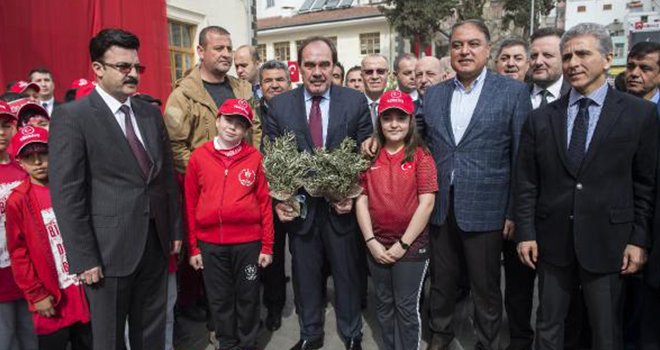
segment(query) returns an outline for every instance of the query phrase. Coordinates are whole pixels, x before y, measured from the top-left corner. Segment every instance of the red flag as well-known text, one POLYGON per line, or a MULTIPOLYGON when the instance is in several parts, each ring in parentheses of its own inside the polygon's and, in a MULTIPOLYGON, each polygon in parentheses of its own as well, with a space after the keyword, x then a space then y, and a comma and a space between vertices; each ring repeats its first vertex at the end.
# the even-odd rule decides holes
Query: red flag
POLYGON ((288 70, 289 68, 291 82, 297 82, 300 80, 299 69, 298 63, 294 61, 288 61, 288 70))

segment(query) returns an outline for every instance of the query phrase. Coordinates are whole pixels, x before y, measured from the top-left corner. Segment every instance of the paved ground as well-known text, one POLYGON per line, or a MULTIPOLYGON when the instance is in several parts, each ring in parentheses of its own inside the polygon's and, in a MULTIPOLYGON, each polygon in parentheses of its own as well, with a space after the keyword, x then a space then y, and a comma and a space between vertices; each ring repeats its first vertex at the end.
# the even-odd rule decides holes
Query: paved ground
MULTIPOLYGON (((293 291, 290 283, 287 283, 287 302, 283 314, 284 316, 281 329, 272 334, 263 327, 260 335, 259 348, 267 350, 288 350, 299 340, 298 320, 293 308, 293 291)), ((196 322, 179 316, 175 330, 178 334, 187 334, 185 338, 178 336, 175 345, 175 350, 214 350, 209 343, 209 335, 204 322, 196 322)), ((455 344, 454 349, 473 349, 476 341, 472 325, 472 313, 473 307, 470 298, 467 298, 457 306, 455 327, 459 344, 455 344)), ((374 294, 370 283, 367 309, 363 311, 363 349, 368 350, 375 350, 379 349, 380 338, 378 325, 375 316, 374 294)), ((335 350, 345 349, 336 330, 336 323, 333 305, 331 301, 326 309, 324 349, 335 350)), ((508 342, 508 330, 504 319, 501 335, 503 346, 508 342)), ((330 300, 333 300, 334 289, 330 280, 328 291, 330 300)), ((428 334, 425 329, 423 340, 429 340, 428 334)), ((426 349, 427 343, 423 341, 421 349, 426 349)), ((287 275, 291 269, 287 263, 287 275)), ((427 314, 426 310, 422 310, 423 317, 427 314)), ((428 293, 428 280, 425 291, 428 293)), ((263 318, 265 318, 265 310, 263 310, 263 318)), ((423 318, 423 324, 428 323, 423 318)))

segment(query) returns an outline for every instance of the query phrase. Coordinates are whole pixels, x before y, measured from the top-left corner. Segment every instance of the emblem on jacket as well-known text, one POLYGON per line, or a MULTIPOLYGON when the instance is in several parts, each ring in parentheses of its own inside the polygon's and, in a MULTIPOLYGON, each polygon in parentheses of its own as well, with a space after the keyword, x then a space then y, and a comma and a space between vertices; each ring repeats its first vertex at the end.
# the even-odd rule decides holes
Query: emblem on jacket
POLYGON ((245 266, 244 270, 245 274, 245 279, 248 281, 253 281, 257 279, 257 274, 258 270, 256 265, 254 264, 250 264, 246 266, 245 266))
POLYGON ((251 169, 247 169, 247 168, 240 171, 238 177, 240 183, 244 186, 248 187, 254 184, 256 177, 255 172, 251 169))

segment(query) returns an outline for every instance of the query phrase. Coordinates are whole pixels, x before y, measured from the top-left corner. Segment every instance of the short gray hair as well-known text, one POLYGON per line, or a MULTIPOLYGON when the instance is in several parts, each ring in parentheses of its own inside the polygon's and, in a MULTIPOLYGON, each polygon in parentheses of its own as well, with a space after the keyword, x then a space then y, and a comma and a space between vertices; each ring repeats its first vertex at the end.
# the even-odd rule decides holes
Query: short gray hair
POLYGON ((561 37, 560 46, 561 51, 563 55, 566 42, 577 37, 589 35, 593 37, 598 41, 600 53, 605 56, 613 52, 613 46, 609 31, 602 25, 594 23, 581 23, 571 28, 561 37))
POLYGON ((275 60, 273 60, 275 59, 264 62, 259 69, 259 82, 261 82, 263 78, 263 71, 268 70, 284 70, 288 82, 290 82, 290 73, 287 64, 281 61, 275 60))

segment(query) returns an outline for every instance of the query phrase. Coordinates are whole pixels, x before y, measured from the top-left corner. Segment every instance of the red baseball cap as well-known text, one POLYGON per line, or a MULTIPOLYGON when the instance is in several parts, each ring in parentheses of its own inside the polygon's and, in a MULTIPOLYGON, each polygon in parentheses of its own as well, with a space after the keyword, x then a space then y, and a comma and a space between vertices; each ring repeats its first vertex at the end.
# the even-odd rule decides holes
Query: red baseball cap
POLYGON ((18 120, 17 116, 16 115, 12 110, 9 104, 4 101, 0 100, 0 117, 7 116, 16 121, 18 120))
POLYGON ((398 109, 409 115, 413 114, 415 109, 413 100, 408 94, 397 90, 392 90, 384 92, 379 101, 378 108, 378 112, 379 116, 384 112, 390 109, 398 109))
POLYGON ((39 93, 40 89, 39 85, 33 82, 19 81, 18 81, 10 88, 10 92, 18 93, 22 93, 29 88, 34 88, 39 93))
POLYGON ((93 84, 91 81, 83 78, 82 78, 74 80, 71 84, 70 89, 78 89, 88 85, 93 84))
POLYGON ((40 127, 26 126, 19 129, 17 133, 12 137, 11 144, 14 158, 17 158, 20 154, 23 149, 27 146, 34 143, 48 144, 48 131, 40 127))
POLYGON ((20 119, 22 113, 28 111, 32 111, 31 115, 39 115, 43 116, 48 119, 51 119, 46 109, 37 103, 34 102, 27 98, 16 100, 9 103, 13 113, 20 119))
POLYGON ((219 108, 217 116, 224 115, 226 116, 231 115, 236 115, 244 117, 252 125, 253 118, 253 114, 248 102, 243 99, 227 99, 219 108))

